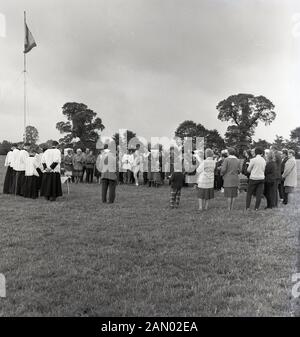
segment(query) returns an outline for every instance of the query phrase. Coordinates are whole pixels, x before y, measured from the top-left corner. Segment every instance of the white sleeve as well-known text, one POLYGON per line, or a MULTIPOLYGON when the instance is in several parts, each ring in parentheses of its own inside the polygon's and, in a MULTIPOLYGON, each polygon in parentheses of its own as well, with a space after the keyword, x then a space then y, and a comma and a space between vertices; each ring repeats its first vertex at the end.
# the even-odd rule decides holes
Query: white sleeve
POLYGON ((42 164, 46 164, 46 151, 42 154, 41 161, 42 164))
POLYGON ((10 155, 13 153, 9 152, 8 151, 5 161, 5 165, 4 163, 5 167, 6 167, 10 165, 11 163, 12 156, 10 155))
POLYGON ((196 170, 197 173, 200 173, 204 171, 204 161, 202 161, 199 165, 197 169, 196 170))

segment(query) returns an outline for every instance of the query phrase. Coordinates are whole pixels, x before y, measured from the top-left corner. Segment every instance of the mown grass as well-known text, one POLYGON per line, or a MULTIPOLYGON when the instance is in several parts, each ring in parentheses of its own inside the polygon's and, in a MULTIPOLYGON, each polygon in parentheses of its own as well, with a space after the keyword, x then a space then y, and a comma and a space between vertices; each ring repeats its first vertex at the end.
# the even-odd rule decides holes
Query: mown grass
MULTIPOLYGON (((5 316, 208 316, 289 316, 295 308, 291 307, 291 276, 297 266, 299 209, 292 205, 271 211, 244 213, 245 195, 240 195, 235 211, 228 213, 223 195, 219 193, 207 213, 198 213, 195 190, 188 188, 183 190, 180 210, 170 210, 168 206, 169 194, 168 186, 157 189, 145 187, 118 186, 116 204, 108 205, 100 203, 100 186, 94 185, 71 185, 71 195, 66 195, 57 202, 49 203, 42 199, 34 201, 0 194, 0 257, 0 272, 7 277, 7 297, 0 300, 0 315, 5 316)), ((0 177, 1 184, 3 180, 3 171, 0 177)), ((298 192, 297 203, 300 199, 298 192)))

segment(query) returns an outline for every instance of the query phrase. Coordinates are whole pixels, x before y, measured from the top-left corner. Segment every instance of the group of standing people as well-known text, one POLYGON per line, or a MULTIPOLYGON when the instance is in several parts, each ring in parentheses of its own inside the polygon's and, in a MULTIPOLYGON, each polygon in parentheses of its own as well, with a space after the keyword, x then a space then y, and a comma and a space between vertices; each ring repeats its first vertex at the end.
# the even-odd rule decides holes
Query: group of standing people
POLYGON ((259 209, 263 194, 267 202, 266 208, 270 209, 278 206, 279 198, 285 206, 288 203, 290 194, 292 193, 297 185, 297 168, 294 151, 286 149, 279 151, 274 147, 269 150, 264 150, 258 147, 252 152, 246 152, 243 160, 237 159, 235 148, 228 148, 220 163, 214 159, 214 152, 210 149, 206 149, 205 154, 205 159, 200 162, 197 170, 198 178, 197 182, 198 186, 199 210, 208 209, 209 200, 214 199, 214 192, 216 171, 216 167, 218 167, 220 177, 222 178, 222 187, 224 190, 224 195, 228 203, 228 209, 232 210, 236 199, 238 195, 238 190, 242 190, 241 185, 240 173, 247 177, 247 182, 246 211, 250 208, 252 196, 256 196, 255 206, 255 210, 259 209))
MULTIPOLYGON (((152 150, 141 154, 139 145, 134 149, 123 155, 119 162, 119 153, 112 153, 106 144, 97 157, 87 148, 84 154, 81 149, 77 149, 75 155, 70 148, 62 156, 57 142, 53 142, 52 147, 44 150, 26 144, 14 144, 7 155, 5 163, 7 170, 2 193, 17 195, 35 199, 40 196, 52 201, 62 195, 61 180, 61 173, 76 183, 82 181, 85 173, 87 183, 92 183, 94 174, 102 184, 102 201, 111 203, 115 200, 117 184, 122 182, 126 184, 133 183, 139 186, 139 173, 141 173, 144 180, 150 186, 159 186, 166 176, 171 187, 170 198, 170 204, 172 208, 179 206, 182 186, 186 185, 186 174, 174 168, 174 150, 170 152, 169 163, 169 172, 163 172, 161 156, 159 150, 152 150), (118 166, 122 164, 122 171, 118 166), (151 161, 155 162, 154 167, 151 161)), ((259 147, 250 151, 245 151, 242 158, 238 159, 235 148, 229 148, 217 159, 212 149, 205 149, 205 155, 194 152, 193 157, 196 163, 195 178, 199 203, 199 210, 207 210, 210 202, 214 197, 215 189, 222 189, 227 200, 227 209, 232 210, 239 191, 246 190, 246 210, 250 208, 252 197, 255 196, 255 210, 259 209, 263 194, 267 200, 266 208, 277 208, 280 198, 285 206, 289 201, 290 196, 297 184, 297 169, 294 150, 284 149, 280 151, 273 147, 269 150, 264 150, 259 147)))
POLYGON ((65 176, 69 176, 73 182, 78 183, 84 181, 84 175, 86 175, 85 178, 86 183, 92 183, 94 178, 95 173, 95 169, 96 157, 90 149, 86 148, 84 153, 79 147, 74 154, 73 149, 66 149, 66 154, 62 158, 62 169, 65 176))
POLYGON ((35 146, 25 143, 13 144, 11 149, 6 156, 5 165, 7 168, 3 188, 3 193, 35 199, 42 195, 46 200, 55 201, 57 197, 62 196, 62 192, 60 174, 61 170, 60 166, 61 160, 61 154, 58 148, 58 142, 54 141, 51 148, 43 150, 35 146))

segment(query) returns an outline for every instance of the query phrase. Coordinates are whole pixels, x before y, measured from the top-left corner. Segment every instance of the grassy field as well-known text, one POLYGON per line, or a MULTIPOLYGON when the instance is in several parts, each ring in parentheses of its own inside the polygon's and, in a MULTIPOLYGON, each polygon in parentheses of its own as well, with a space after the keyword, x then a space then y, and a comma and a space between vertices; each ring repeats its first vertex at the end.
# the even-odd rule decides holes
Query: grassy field
MULTIPOLYGON (((34 201, 0 194, 0 272, 7 277, 7 298, 0 298, 0 316, 197 316, 289 316, 298 312, 298 306, 291 298, 291 275, 297 271, 298 259, 299 191, 293 204, 270 211, 244 213, 245 195, 240 195, 234 212, 228 213, 223 195, 218 193, 209 211, 201 213, 197 212, 197 201, 195 191, 189 187, 183 190, 181 207, 177 211, 168 208, 169 190, 167 186, 157 189, 140 186, 118 186, 116 203, 112 206, 100 203, 100 186, 95 184, 90 186, 82 185, 71 185, 71 193, 61 198, 58 202, 50 203, 42 199, 34 201)), ((0 180, 2 192, 3 172, 1 168, 0 180)), ((0 167, 4 166, 1 158, 0 167)))

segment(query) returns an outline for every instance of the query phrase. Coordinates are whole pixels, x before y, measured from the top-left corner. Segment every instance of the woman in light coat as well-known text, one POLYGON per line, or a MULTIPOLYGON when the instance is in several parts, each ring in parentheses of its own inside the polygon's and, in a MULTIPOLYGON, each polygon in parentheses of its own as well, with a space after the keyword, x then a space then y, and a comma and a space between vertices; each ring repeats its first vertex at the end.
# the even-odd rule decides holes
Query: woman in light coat
POLYGON ((289 150, 288 153, 288 159, 286 163, 285 164, 285 168, 282 177, 284 180, 284 197, 283 204, 288 204, 289 198, 289 194, 294 192, 295 187, 297 187, 297 166, 295 158, 295 153, 293 150, 289 150))
POLYGON ((197 169, 198 177, 198 192, 199 206, 199 210, 202 211, 203 209, 207 210, 209 205, 209 200, 214 198, 214 176, 215 168, 216 164, 213 158, 213 151, 210 149, 206 149, 205 154, 205 160, 201 162, 201 163, 197 169))

